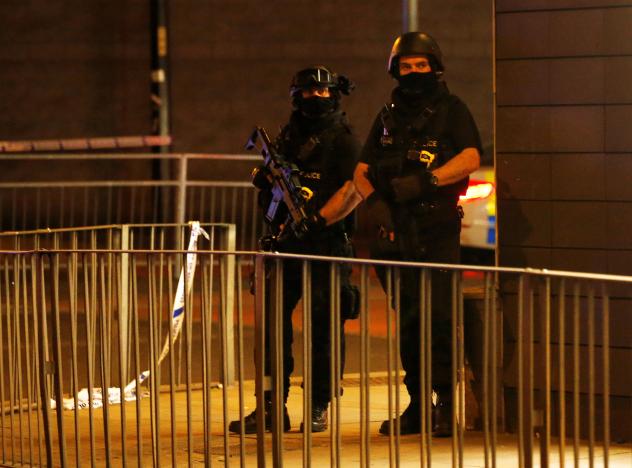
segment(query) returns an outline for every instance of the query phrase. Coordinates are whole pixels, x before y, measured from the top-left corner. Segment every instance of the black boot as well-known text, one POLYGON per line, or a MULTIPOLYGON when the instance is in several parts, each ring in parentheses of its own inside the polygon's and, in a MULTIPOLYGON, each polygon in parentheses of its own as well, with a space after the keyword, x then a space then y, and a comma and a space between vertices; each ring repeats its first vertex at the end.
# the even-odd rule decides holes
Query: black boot
MULTIPOLYGON (((419 403, 415 401, 411 401, 411 402, 401 415, 399 418, 400 424, 400 434, 403 435, 420 433, 421 429, 420 419, 420 413, 421 409, 419 403)), ((395 429, 396 419, 384 421, 380 427, 379 433, 383 435, 389 435, 391 424, 393 425, 393 432, 395 429)))
POLYGON ((440 393, 438 391, 437 400, 437 404, 433 409, 432 417, 433 431, 433 436, 439 438, 448 437, 452 437, 452 401, 450 392, 440 393))
MULTIPOLYGON (((257 432, 257 411, 256 409, 244 418, 244 434, 253 434, 257 432)), ((265 430, 267 431, 271 430, 272 424, 272 418, 271 403, 266 402, 265 407, 265 430)), ((284 405, 283 412, 283 422, 284 432, 288 432, 291 429, 289 416, 286 405, 284 405)), ((240 434, 241 432, 241 420, 238 419, 230 422, 228 427, 230 432, 240 434)))
MULTIPOLYGON (((322 432, 327 430, 328 424, 328 403, 323 404, 319 403, 317 404, 313 404, 311 414, 311 432, 314 433, 322 432)), ((300 427, 300 431, 303 432, 304 430, 304 422, 302 422, 300 427)))

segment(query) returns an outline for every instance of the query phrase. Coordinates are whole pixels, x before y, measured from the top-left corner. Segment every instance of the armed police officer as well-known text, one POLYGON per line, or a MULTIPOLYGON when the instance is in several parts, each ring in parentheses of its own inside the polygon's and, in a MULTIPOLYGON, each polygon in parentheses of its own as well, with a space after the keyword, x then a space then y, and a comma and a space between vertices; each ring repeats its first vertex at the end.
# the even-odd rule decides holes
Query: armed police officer
MULTIPOLYGON (((399 82, 392 92, 391 101, 378 114, 366 142, 354 178, 355 186, 365 200, 380 234, 372 256, 381 258, 438 263, 458 263, 460 258, 460 233, 462 212, 457 204, 460 195, 465 193, 469 174, 478 168, 480 162, 481 142, 477 127, 466 105, 456 96, 450 93, 442 77, 444 70, 442 54, 436 41, 430 35, 420 32, 409 32, 399 37, 393 45, 388 64, 388 73, 399 82)), ((433 433, 437 436, 451 436, 452 393, 451 386, 451 288, 450 273, 445 270, 432 270, 432 385, 438 397, 434 413, 433 433)), ((401 434, 420 433, 421 400, 420 395, 420 357, 421 353, 419 275, 415 270, 401 269, 399 325, 401 334, 400 358, 406 374, 404 381, 410 396, 410 404, 399 418, 401 434)), ((379 433, 388 434, 394 421, 383 421, 379 433)), ((384 274, 380 277, 384 286, 384 274)))
MULTIPOLYGON (((462 213, 457 204, 460 195, 466 191, 469 174, 478 168, 482 149, 477 127, 466 105, 456 96, 451 94, 442 78, 444 70, 442 54, 436 41, 430 35, 420 32, 409 32, 396 39, 388 63, 388 72, 399 83, 392 92, 391 101, 378 114, 370 131, 354 174, 355 192, 340 200, 340 204, 328 213, 327 219, 337 219, 345 215, 361 201, 365 201, 377 235, 371 251, 372 258, 440 263, 458 263, 460 255, 460 234, 462 213)), ((432 385, 439 398, 433 414, 433 431, 435 436, 451 436, 452 397, 451 392, 451 297, 450 272, 443 270, 432 270, 432 385)), ((411 269, 401 269, 399 324, 401 336, 400 356, 406 375, 404 381, 410 396, 410 404, 399 418, 401 434, 419 433, 421 428, 420 365, 421 348, 419 272, 411 269)), ((395 421, 383 421, 379 433, 389 434, 395 421)), ((377 269, 383 287, 387 287, 384 271, 377 269)))
MULTIPOLYGON (((354 86, 347 78, 319 65, 300 70, 291 81, 290 92, 293 108, 289 121, 282 129, 274 144, 275 150, 286 162, 297 166, 301 185, 313 193, 308 204, 308 217, 300 228, 302 235, 286 234, 275 242, 274 250, 292 253, 344 257, 352 256, 348 218, 329 224, 323 216, 329 205, 337 205, 337 200, 354 191, 353 174, 360 152, 360 145, 340 107, 341 94, 348 95, 354 86)), ((312 349, 312 432, 326 431, 328 422, 327 411, 330 400, 331 371, 330 366, 330 264, 323 262, 313 262, 311 271, 312 349)), ((302 261, 285 261, 283 265, 283 397, 286 402, 289 391, 289 379, 294 367, 292 352, 292 312, 301 297, 302 287, 302 261)), ((351 270, 349 266, 341 266, 341 314, 343 318, 353 312, 355 294, 349 280, 351 270)), ((256 176, 254 182, 260 189, 259 203, 265 211, 272 197, 265 182, 258 184, 256 176)), ((244 433, 256 433, 256 410, 244 419, 244 433)), ((270 429, 272 400, 270 392, 265 392, 265 428, 270 429)), ((230 423, 229 431, 240 433, 242 422, 238 420, 230 423)), ((290 422, 286 408, 284 408, 284 431, 290 430, 290 422)), ((269 375, 269 347, 266 339, 266 375, 269 375)), ((344 333, 341 337, 342 361, 341 369, 344 368, 344 333)), ((280 227, 272 225, 272 231, 280 227)))

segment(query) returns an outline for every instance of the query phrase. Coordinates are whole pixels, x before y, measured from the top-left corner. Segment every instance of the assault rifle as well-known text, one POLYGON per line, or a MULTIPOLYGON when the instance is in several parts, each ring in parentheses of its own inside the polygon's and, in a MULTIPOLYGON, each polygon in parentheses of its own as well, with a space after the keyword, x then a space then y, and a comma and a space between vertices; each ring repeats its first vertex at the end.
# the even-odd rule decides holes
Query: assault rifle
POLYGON ((256 147, 259 140, 260 145, 258 149, 263 157, 264 161, 263 167, 253 172, 253 180, 264 176, 272 194, 272 198, 268 206, 265 210, 265 218, 269 225, 279 225, 279 232, 266 241, 273 243, 283 238, 288 228, 299 238, 305 235, 307 231, 305 223, 308 217, 305 205, 311 198, 313 194, 309 188, 302 186, 298 174, 299 170, 296 165, 283 160, 282 156, 277 153, 264 128, 256 126, 246 145, 246 149, 250 150, 256 147), (282 202, 287 209, 287 215, 285 219, 277 219, 284 210, 279 210, 282 202))

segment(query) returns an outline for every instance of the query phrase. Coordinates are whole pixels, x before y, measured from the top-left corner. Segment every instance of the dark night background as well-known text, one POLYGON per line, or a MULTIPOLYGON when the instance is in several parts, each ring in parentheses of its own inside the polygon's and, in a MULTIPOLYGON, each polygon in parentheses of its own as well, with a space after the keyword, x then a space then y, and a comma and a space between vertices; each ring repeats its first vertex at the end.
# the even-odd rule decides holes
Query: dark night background
MULTIPOLYGON (((632 94, 632 1, 616 0, 496 0, 495 9, 490 0, 420 1, 420 27, 434 35, 444 51, 448 85, 470 105, 486 146, 492 142, 492 17, 496 20, 497 114, 498 252, 500 264, 630 275, 632 262, 632 94)), ((378 109, 386 102, 393 84, 385 69, 391 44, 402 28, 402 1, 355 0, 225 1, 175 0, 170 3, 169 42, 173 152, 242 153, 245 140, 254 124, 264 125, 273 133, 289 116, 288 84, 295 70, 319 62, 353 78, 358 89, 343 103, 362 141, 378 109)), ((149 2, 145 0, 80 1, 4 0, 0 4, 0 140, 91 137, 150 133, 150 43, 149 2)), ((622 367, 632 361, 631 291, 628 285, 611 289, 611 356, 622 367)), ((31 171, 13 162, 3 161, 2 180, 67 177, 72 172, 85 179, 97 176, 86 167, 50 163, 44 171, 31 171)), ((629 414, 632 373, 613 373, 613 414, 629 414)), ((150 164, 118 164, 100 168, 109 177, 149 178, 150 164)), ((501 283, 500 299, 509 322, 517 309, 515 287, 501 283)), ((198 180, 213 176, 235 177, 219 168, 205 167, 194 174, 198 180)), ((630 426, 621 418, 617 429, 629 437, 630 426)), ((586 337, 582 337, 582 360, 586 354, 586 337)))
MULTIPOLYGON (((255 122, 275 131, 289 115, 288 86, 293 72, 302 67, 319 62, 351 77, 357 83, 357 90, 343 103, 362 140, 373 118, 388 97, 394 83, 386 73, 386 63, 392 42, 402 29, 402 9, 400 1, 276 1, 262 2, 233 0, 217 1, 176 0, 170 3, 169 43, 173 151, 180 152, 243 153, 244 140, 255 122)), ((150 131, 149 77, 150 61, 149 1, 8 1, 0 2, 0 140, 86 137, 146 134, 150 131)), ((491 12, 487 0, 459 0, 447 7, 433 8, 432 2, 422 2, 422 26, 437 37, 446 57, 446 79, 453 92, 462 96, 472 109, 487 143, 491 138, 491 12)))

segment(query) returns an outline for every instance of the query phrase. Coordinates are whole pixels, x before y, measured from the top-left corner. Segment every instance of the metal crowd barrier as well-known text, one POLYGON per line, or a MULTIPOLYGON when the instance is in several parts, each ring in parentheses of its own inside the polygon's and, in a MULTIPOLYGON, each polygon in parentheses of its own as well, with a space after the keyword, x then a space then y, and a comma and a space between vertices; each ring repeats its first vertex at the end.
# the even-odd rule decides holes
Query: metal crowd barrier
MULTIPOLYGON (((45 229, 29 231, 0 232, 0 250, 36 250, 89 249, 97 251, 108 250, 170 250, 183 250, 187 248, 190 226, 186 224, 168 224, 133 224, 94 226, 75 228, 45 229)), ((129 255, 123 253, 117 273, 121 279, 114 284, 114 293, 121 316, 124 318, 121 332, 124 343, 129 341, 129 312, 132 299, 130 282, 129 255)), ((205 250, 235 251, 236 243, 236 228, 234 224, 216 223, 203 223, 201 227, 209 233, 209 239, 200 240, 199 247, 205 250)), ((175 287, 182 265, 182 258, 178 256, 165 259, 165 285, 171 288, 170 302, 165 303, 166 308, 171 306, 175 292, 175 287)), ((232 311, 234 300, 232 279, 228 284, 226 302, 223 306, 232 311)), ((235 377, 234 354, 227 356, 228 362, 228 378, 231 383, 235 377)), ((177 383, 180 383, 183 370, 182 348, 178 348, 177 371, 177 383)), ((227 265, 228 278, 232 278, 235 266, 233 260, 229 258, 227 265)), ((227 330, 232 331, 232 315, 226 324, 227 330)), ((231 332, 227 332, 229 343, 233 344, 234 340, 231 332)), ((127 351, 123 349, 124 362, 127 362, 127 351)))
POLYGON ((22 172, 7 170, 0 184, 0 231, 17 231, 84 226, 138 223, 171 223, 182 224, 190 218, 209 223, 229 223, 239 225, 238 237, 240 250, 255 250, 263 228, 263 221, 257 205, 257 194, 249 179, 249 170, 259 163, 260 158, 252 155, 109 153, 99 154, 4 154, 0 153, 0 161, 12 168, 20 167, 22 172), (68 174, 75 172, 74 165, 91 166, 90 180, 80 180, 70 177, 64 179, 54 172, 50 180, 44 180, 52 162, 58 167, 68 167, 68 174), (173 175, 166 179, 151 178, 153 164, 159 160, 171 164, 173 168, 173 175), (94 174, 108 174, 105 164, 119 164, 124 162, 131 176, 112 175, 95 178, 94 174), (19 173, 27 173, 23 180, 6 180, 19 173), (230 180, 218 175, 219 163, 230 180), (36 179, 27 175, 37 174, 36 179))
MULTIPOLYGON (((275 466, 385 466, 447 464, 453 466, 558 466, 602 463, 608 467, 612 457, 632 455, 629 446, 619 445, 611 456, 611 395, 626 395, 625 389, 609 387, 612 373, 626 371, 627 363, 611 360, 609 300, 627 296, 632 277, 521 269, 385 262, 249 252, 197 251, 198 268, 190 296, 186 296, 182 341, 186 365, 182 384, 177 385, 174 353, 162 367, 156 360, 173 320, 165 317, 173 287, 169 265, 186 255, 186 251, 148 250, 53 250, 0 253, 0 343, 0 399, 3 403, 0 439, 1 461, 7 465, 186 465, 205 464, 275 466), (341 328, 340 267, 345 262, 352 264, 361 299, 358 348, 346 350, 359 356, 358 386, 340 379, 341 349, 338 332, 331 341, 332 369, 329 431, 319 435, 310 433, 310 385, 312 361, 302 358, 299 372, 306 380, 301 398, 293 387, 288 404, 293 421, 304 419, 306 431, 283 433, 279 371, 282 367, 280 279, 284 261, 302 262, 302 297, 311 298, 310 271, 315 261, 329 263, 331 310, 326 318, 334 332, 341 328), (402 412, 407 400, 400 381, 398 314, 400 274, 406 269, 420 269, 421 391, 421 434, 402 437, 397 424, 387 437, 376 435, 380 422, 402 412), (432 408, 430 278, 434 268, 451 272, 452 359, 453 435, 450 439, 433 439, 430 428, 432 408), (122 319, 117 304, 125 255, 129 262, 130 306, 129 376, 149 368, 148 397, 115 405, 103 399, 103 407, 63 412, 59 403, 65 398, 77 406, 79 388, 126 386, 121 334, 122 319), (466 356, 467 316, 464 271, 482 274, 481 306, 476 312, 481 326, 478 349, 482 356, 477 377, 478 431, 471 431, 465 392, 471 387, 466 356), (262 407, 263 389, 271 389, 274 395, 272 437, 265 436, 261 417, 256 438, 228 433, 228 421, 244 417, 247 408, 262 407), (215 313, 221 324, 235 315, 238 386, 229 386, 226 358, 231 352, 224 326, 216 326, 215 313), (495 286, 500 281, 508 282, 507 290, 514 291, 516 308, 504 324, 495 286), (375 264, 385 268, 390 286, 384 294, 371 272, 375 264), (262 351, 269 338, 272 351, 272 376, 265 376, 262 351), (254 298, 246 291, 247 263, 254 264, 254 298), (231 287, 235 292, 234 310, 223 307, 231 287), (386 339, 376 337, 375 326, 386 324, 386 339), (270 312, 271 336, 264 333, 264 317, 270 312), (515 401, 504 397, 511 387, 517 391, 515 401), (228 258, 236 263, 235 273, 227 273, 228 258), (511 356, 502 354, 510 342, 516 347, 511 356), (378 345, 383 352, 379 360, 371 353, 378 345), (254 370, 247 366, 255 350, 254 370)), ((294 314, 302 319, 303 356, 309 356, 311 305, 307 299, 294 314)))

